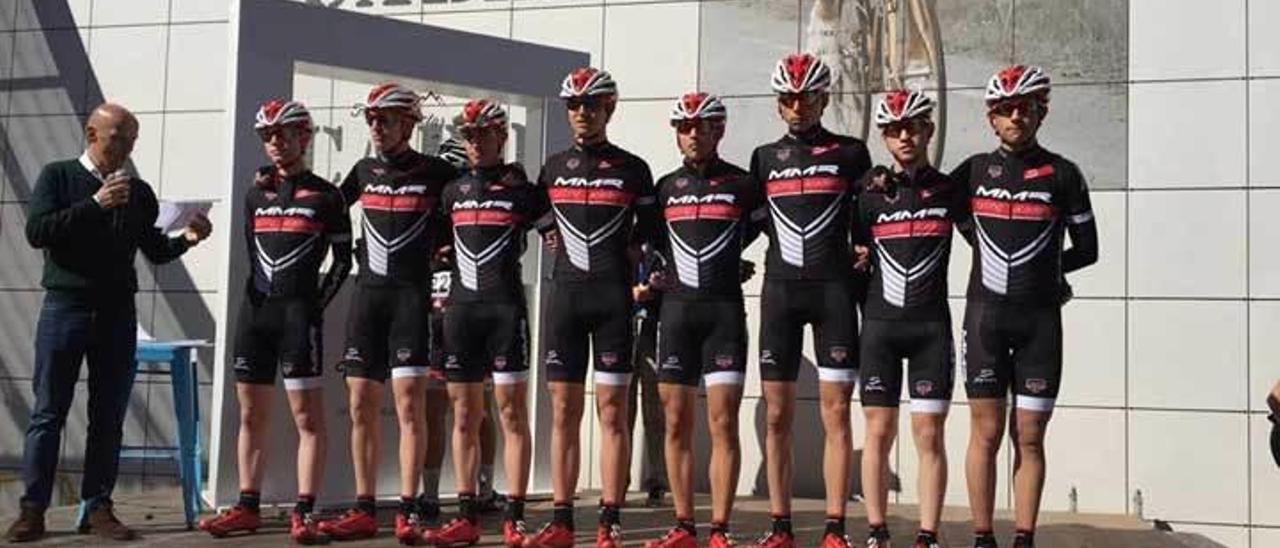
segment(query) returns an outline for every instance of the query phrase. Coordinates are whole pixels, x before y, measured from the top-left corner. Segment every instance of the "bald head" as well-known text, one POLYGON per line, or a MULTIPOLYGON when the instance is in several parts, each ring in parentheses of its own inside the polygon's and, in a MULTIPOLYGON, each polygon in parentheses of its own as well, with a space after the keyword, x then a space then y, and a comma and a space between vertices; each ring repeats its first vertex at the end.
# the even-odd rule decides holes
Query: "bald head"
POLYGON ((90 115, 85 127, 86 141, 86 151, 95 165, 104 174, 113 172, 121 168, 128 160, 138 135, 139 125, 135 116, 123 106, 113 103, 105 103, 95 108, 90 115))

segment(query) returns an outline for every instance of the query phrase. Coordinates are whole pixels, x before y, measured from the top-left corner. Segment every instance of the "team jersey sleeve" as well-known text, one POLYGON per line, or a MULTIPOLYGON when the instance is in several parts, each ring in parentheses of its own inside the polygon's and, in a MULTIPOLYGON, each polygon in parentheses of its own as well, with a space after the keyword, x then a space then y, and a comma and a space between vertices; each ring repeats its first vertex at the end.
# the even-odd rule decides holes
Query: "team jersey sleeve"
POLYGON ((660 214, 658 210, 656 192, 651 172, 647 164, 637 159, 637 163, 634 183, 636 195, 634 203, 635 211, 635 224, 632 235, 632 242, 636 244, 654 244, 656 240, 656 233, 660 214))
POLYGON ((955 187, 952 196, 952 218, 954 226, 968 244, 972 246, 974 242, 974 229, 970 205, 969 186, 974 158, 970 157, 963 162, 948 174, 955 187))
POLYGON ((744 248, 760 234, 765 231, 769 217, 767 191, 762 174, 759 150, 753 151, 747 176, 747 185, 756 200, 754 207, 747 216, 750 226, 748 230, 749 241, 744 243, 744 248))
POLYGON ((358 175, 360 163, 358 162, 346 175, 339 186, 339 190, 344 201, 345 205, 349 207, 359 201, 362 191, 362 186, 358 175))
POLYGON ((1063 273, 1069 273, 1094 264, 1098 258, 1098 240, 1096 224, 1092 210, 1086 181, 1077 167, 1067 162, 1067 176, 1062 179, 1064 199, 1063 210, 1071 246, 1063 252, 1062 261, 1063 273))
POLYGON ((540 233, 545 234, 556 229, 554 213, 551 203, 549 191, 550 187, 549 181, 550 177, 547 171, 547 167, 548 163, 541 168, 534 190, 538 201, 545 206, 545 210, 543 214, 533 222, 535 226, 540 233))
POLYGON ((332 260, 328 272, 323 276, 318 293, 319 299, 318 304, 323 310, 337 294, 350 272, 352 264, 352 229, 345 199, 340 191, 334 190, 325 223, 326 235, 331 247, 330 251, 332 260))
POLYGON ((534 229, 540 233, 544 233, 552 228, 552 220, 549 214, 550 208, 546 193, 542 189, 540 185, 535 185, 528 181, 526 173, 522 165, 516 164, 512 168, 518 170, 517 176, 523 181, 522 200, 520 206, 523 210, 521 214, 528 226, 534 229))
POLYGON ((853 224, 854 228, 852 236, 854 245, 869 246, 872 240, 871 229, 871 213, 867 204, 867 196, 865 191, 855 205, 852 216, 854 219, 853 224))

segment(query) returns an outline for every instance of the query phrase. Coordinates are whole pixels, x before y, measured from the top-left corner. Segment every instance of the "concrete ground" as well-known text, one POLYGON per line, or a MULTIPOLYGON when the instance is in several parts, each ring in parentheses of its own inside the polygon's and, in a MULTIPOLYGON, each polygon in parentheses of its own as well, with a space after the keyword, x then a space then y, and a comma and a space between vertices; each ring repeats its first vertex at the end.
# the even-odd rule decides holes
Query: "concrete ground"
MULTIPOLYGON (((120 497, 116 506, 121 520, 139 529, 144 537, 129 546, 214 546, 243 548, 280 546, 287 544, 284 508, 263 510, 269 516, 266 527, 254 535, 216 540, 198 531, 187 531, 182 522, 180 494, 174 488, 163 488, 120 497)), ((1036 543, 1042 548, 1166 548, 1211 547, 1216 545, 1200 536, 1156 531, 1151 524, 1128 516, 1050 513, 1042 516, 1036 543)), ((637 495, 623 514, 627 546, 642 546, 645 541, 660 536, 672 522, 670 508, 643 508, 641 495, 637 495)), ((766 499, 744 497, 735 504, 733 526, 737 540, 749 542, 766 529, 769 522, 766 499)), ((34 546, 72 546, 113 544, 73 533, 74 507, 60 507, 49 510, 47 518, 51 534, 34 546)), ((823 505, 821 500, 804 499, 795 501, 793 517, 800 546, 816 546, 822 533, 823 505)), ((942 530, 944 546, 965 547, 971 539, 965 508, 946 508, 942 530)), ((891 506, 890 528, 900 546, 909 546, 914 530, 915 506, 891 506)), ((579 501, 578 518, 580 546, 589 546, 594 542, 595 497, 585 494, 579 501)), ((384 546, 394 544, 389 525, 394 510, 386 509, 379 513, 386 526, 375 539, 340 544, 345 547, 384 546)), ((861 504, 852 503, 849 508, 849 530, 857 541, 866 528, 861 504)), ((531 527, 540 526, 550 515, 551 506, 548 501, 529 504, 527 512, 531 527)), ((502 546, 498 530, 501 516, 495 515, 483 521, 489 534, 482 539, 480 546, 502 546)), ((998 516, 997 532, 1006 546, 1012 534, 1012 525, 1007 514, 998 516)), ((709 518, 709 497, 699 496, 696 515, 703 526, 709 518)), ((7 527, 14 515, 0 516, 0 526, 7 527)), ((705 541, 706 528, 699 529, 705 541)))

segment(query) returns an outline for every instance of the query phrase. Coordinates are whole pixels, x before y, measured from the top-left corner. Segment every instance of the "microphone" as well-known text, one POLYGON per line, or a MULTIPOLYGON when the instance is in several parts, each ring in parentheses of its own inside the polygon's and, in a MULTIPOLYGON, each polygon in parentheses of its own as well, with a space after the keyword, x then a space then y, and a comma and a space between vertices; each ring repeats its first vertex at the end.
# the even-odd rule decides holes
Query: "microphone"
MULTIPOLYGON (((129 200, 127 198, 125 203, 112 210, 112 230, 114 234, 119 235, 123 234, 126 214, 129 200)), ((129 175, 125 169, 121 168, 112 173, 107 180, 112 180, 123 177, 128 179, 129 175)))

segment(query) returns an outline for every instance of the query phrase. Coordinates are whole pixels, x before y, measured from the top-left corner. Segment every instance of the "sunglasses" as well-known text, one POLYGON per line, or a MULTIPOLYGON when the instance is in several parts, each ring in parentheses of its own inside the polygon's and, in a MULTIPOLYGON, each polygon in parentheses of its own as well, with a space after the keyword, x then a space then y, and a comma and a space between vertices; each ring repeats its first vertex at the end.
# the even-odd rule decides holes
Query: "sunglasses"
POLYGON ((366 110, 364 116, 367 125, 371 127, 377 123, 386 126, 393 125, 398 122, 399 116, 394 113, 382 111, 366 110))
POLYGON ((566 109, 569 111, 577 111, 584 108, 591 111, 601 110, 604 106, 604 101, 594 98, 573 98, 565 100, 566 109))
POLYGON ((256 132, 263 143, 268 143, 278 136, 282 139, 287 139, 293 135, 288 128, 280 127, 269 127, 267 128, 257 129, 256 132))
POLYGON ((723 122, 718 122, 714 120, 685 120, 673 121, 671 124, 678 134, 684 134, 695 133, 706 134, 712 133, 718 124, 723 122))
POLYGON ((999 116, 1006 117, 1010 116, 1016 111, 1025 115, 1033 112, 1037 113, 1041 112, 1042 105, 1040 102, 1028 99, 1013 99, 999 102, 992 105, 989 109, 989 113, 999 116))
POLYGON ((485 127, 465 127, 459 128, 459 133, 464 140, 473 142, 495 133, 499 130, 499 126, 487 126, 485 127))

